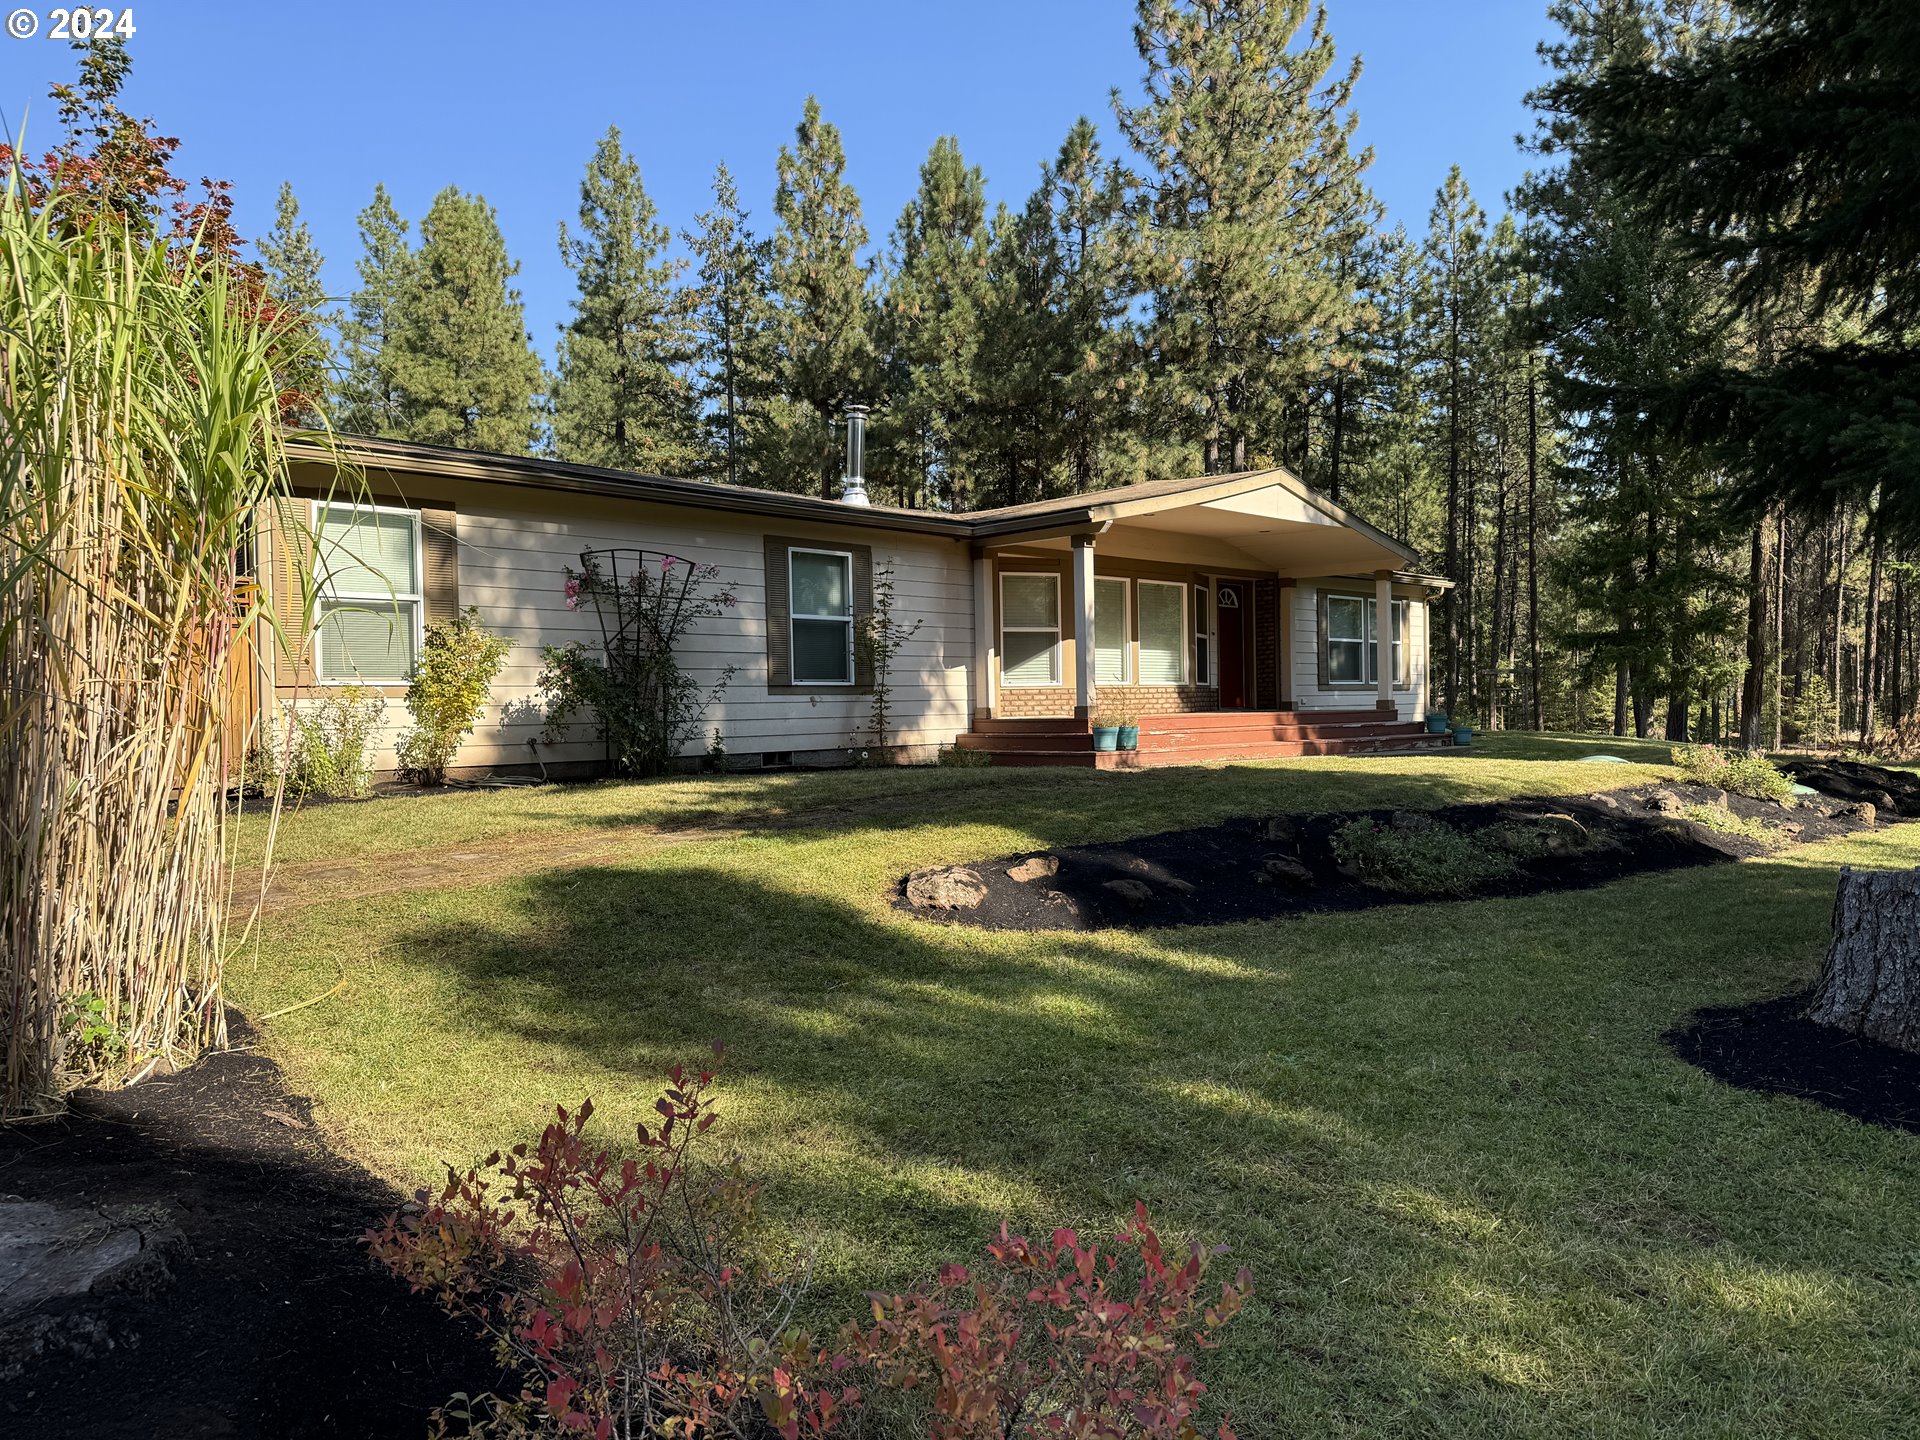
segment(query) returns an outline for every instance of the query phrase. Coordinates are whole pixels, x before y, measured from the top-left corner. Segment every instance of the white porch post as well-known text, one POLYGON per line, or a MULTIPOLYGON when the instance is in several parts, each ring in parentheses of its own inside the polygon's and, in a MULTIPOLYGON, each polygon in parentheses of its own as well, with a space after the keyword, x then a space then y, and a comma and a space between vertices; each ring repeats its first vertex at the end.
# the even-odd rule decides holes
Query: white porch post
POLYGON ((1391 571, 1379 570, 1375 572, 1376 624, 1376 646, 1378 677, 1376 709, 1389 712, 1395 711, 1392 689, 1394 676, 1392 658, 1393 614, 1392 602, 1391 571))
POLYGON ((1072 538, 1073 605, 1074 609, 1076 719, 1090 720, 1096 696, 1094 641, 1094 536, 1080 533, 1072 538))
POLYGON ((1293 673, 1294 643, 1293 627, 1297 586, 1294 578, 1282 576, 1277 581, 1276 666, 1278 686, 1277 704, 1281 710, 1291 710, 1295 704, 1295 679, 1293 673))
POLYGON ((973 711, 976 720, 991 719, 996 702, 996 671, 994 567, 991 555, 983 550, 975 555, 973 565, 974 602, 973 711))

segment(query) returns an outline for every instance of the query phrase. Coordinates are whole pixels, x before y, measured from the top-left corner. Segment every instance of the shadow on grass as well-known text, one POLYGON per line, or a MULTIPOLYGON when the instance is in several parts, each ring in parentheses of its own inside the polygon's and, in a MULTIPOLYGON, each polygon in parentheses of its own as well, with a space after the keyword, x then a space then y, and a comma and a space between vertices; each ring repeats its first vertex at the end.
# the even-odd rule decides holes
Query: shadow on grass
MULTIPOLYGON (((760 1110, 747 1121, 776 1213, 837 1237, 843 1260, 826 1274, 833 1313, 848 1314, 858 1288, 913 1282, 939 1259, 969 1257, 1004 1214, 1017 1225, 1106 1224, 1140 1198, 1171 1228, 1228 1240, 1254 1269, 1262 1301, 1207 1372, 1252 1435, 1333 1413, 1385 1427, 1411 1403, 1439 1426, 1581 1434, 1646 1409, 1764 1417, 1766 1393, 1797 1393, 1832 1419, 1880 1415, 1904 1385, 1894 1358, 1920 1339, 1884 1257, 1920 1251, 1920 1156, 1904 1137, 1716 1085, 1667 1053, 1660 1034, 1694 1006, 1783 989, 1823 924, 1832 875, 1822 864, 1754 863, 1648 877, 1589 892, 1159 933, 999 937, 918 927, 883 912, 879 894, 822 894, 834 856, 799 849, 780 862, 698 864, 681 851, 622 866, 560 869, 511 881, 508 919, 461 920, 448 905, 395 938, 401 962, 451 972, 474 1044, 508 1056, 531 1044, 644 1089, 663 1066, 723 1038, 733 1050, 732 1079, 760 1110)), ((1136 818, 1155 777, 1139 777, 1064 814, 1033 798, 994 822, 1084 839, 1089 809, 1102 821, 1136 818)), ((1255 811, 1276 796, 1248 792, 1249 770, 1203 781, 1197 803, 1255 811)), ((868 817, 844 842, 884 853, 886 832, 927 818, 868 817)), ((1329 791, 1366 794, 1367 775, 1336 772, 1329 791)), ((1432 786, 1433 804, 1473 792, 1450 780, 1432 786)), ((968 819, 963 803, 940 811, 947 827, 968 819)))

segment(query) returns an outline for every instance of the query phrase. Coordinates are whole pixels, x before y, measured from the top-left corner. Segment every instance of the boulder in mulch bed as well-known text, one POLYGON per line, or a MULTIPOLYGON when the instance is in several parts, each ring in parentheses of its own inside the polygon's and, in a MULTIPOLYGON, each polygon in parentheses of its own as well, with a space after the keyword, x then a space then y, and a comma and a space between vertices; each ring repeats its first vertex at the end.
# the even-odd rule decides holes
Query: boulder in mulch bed
POLYGON ((1059 858, 1048 855, 1038 855, 1029 857, 1008 868, 1006 873, 1010 879, 1023 883, 1052 878, 1059 871, 1059 858))
POLYGON ((945 911, 973 909, 982 903, 988 893, 986 881, 977 870, 962 865, 918 872, 908 877, 905 892, 909 903, 918 908, 945 911))

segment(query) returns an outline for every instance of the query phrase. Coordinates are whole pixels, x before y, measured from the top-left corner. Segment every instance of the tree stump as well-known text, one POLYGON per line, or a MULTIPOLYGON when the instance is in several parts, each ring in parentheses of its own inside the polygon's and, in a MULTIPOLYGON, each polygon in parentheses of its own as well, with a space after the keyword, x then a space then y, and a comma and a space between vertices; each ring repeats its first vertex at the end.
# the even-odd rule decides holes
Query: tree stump
POLYGON ((1920 1053, 1920 871, 1859 871, 1841 868, 1833 915, 1833 938, 1808 1016, 1814 1021, 1914 1053, 1920 1053))

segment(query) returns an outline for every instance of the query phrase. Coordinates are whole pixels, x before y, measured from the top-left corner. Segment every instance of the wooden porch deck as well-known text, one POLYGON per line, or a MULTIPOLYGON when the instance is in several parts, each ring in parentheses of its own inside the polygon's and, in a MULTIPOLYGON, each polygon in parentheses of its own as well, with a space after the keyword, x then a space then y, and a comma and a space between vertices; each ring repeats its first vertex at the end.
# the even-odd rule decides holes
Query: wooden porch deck
POLYGON ((1096 752, 1089 724, 1068 718, 986 720, 958 737, 959 748, 989 753, 996 765, 1130 769, 1204 761, 1430 750, 1451 746, 1451 735, 1428 735, 1422 722, 1403 722, 1371 710, 1221 711, 1142 716, 1137 751, 1096 752))

